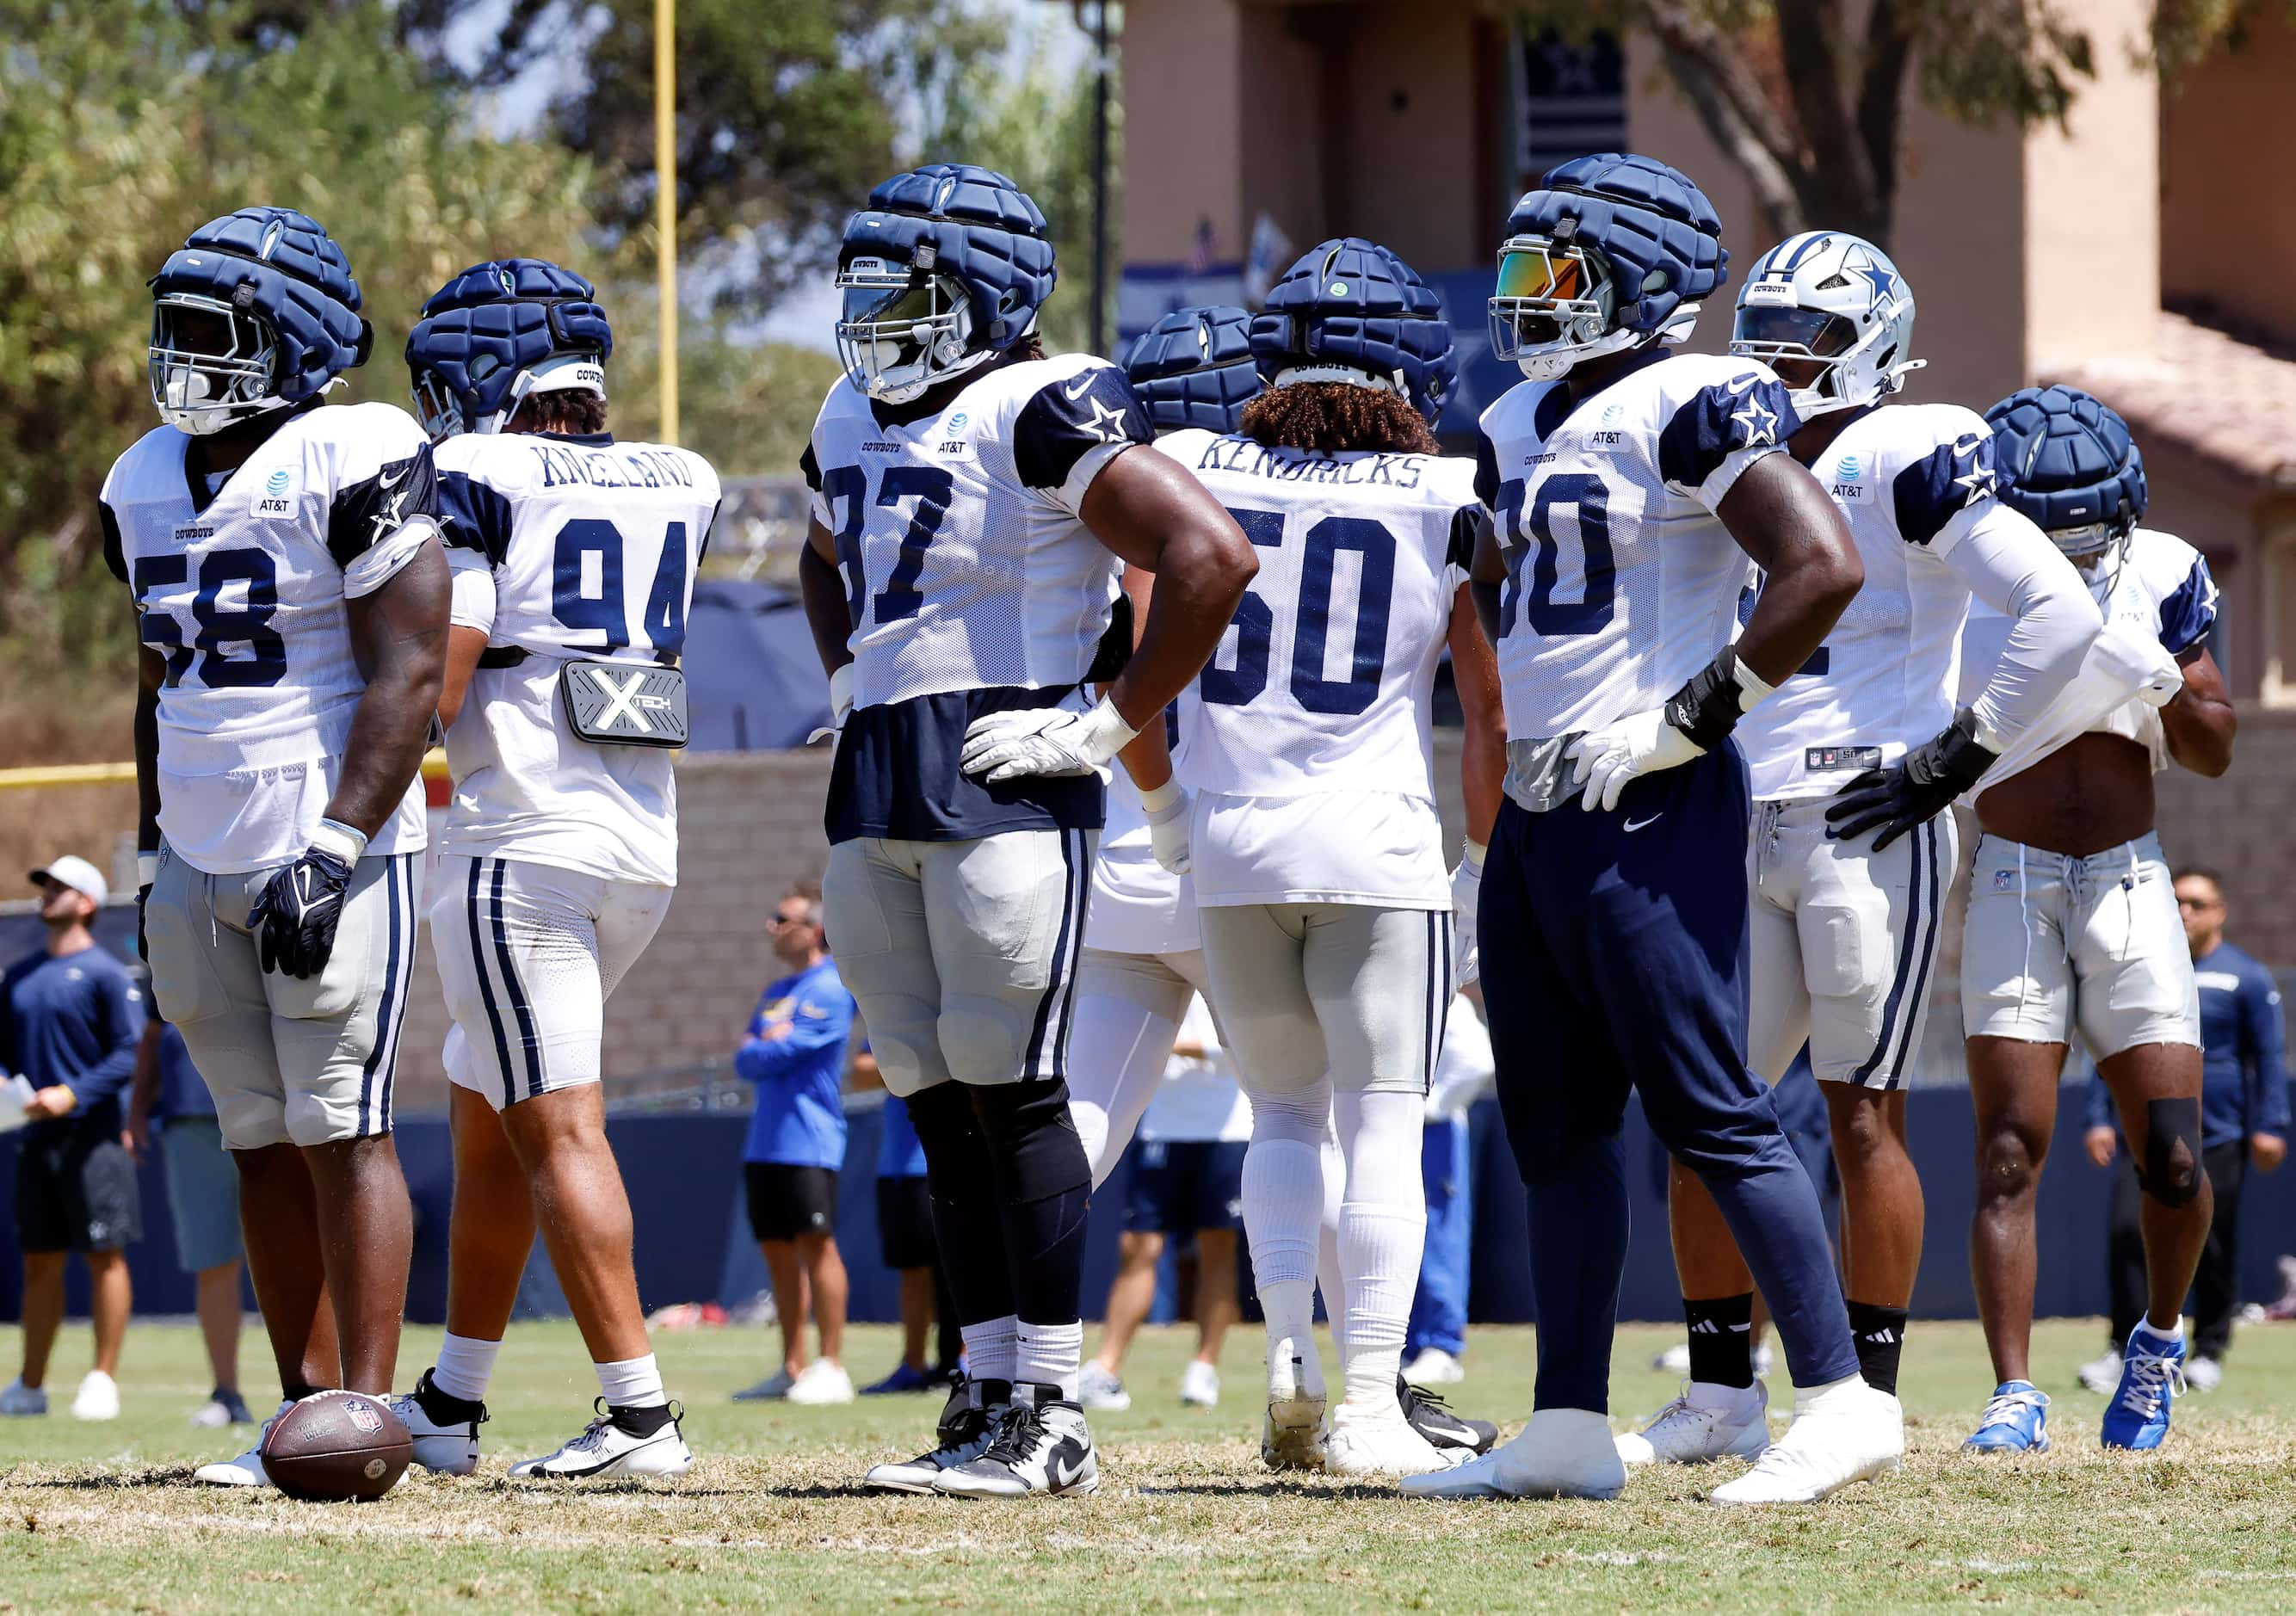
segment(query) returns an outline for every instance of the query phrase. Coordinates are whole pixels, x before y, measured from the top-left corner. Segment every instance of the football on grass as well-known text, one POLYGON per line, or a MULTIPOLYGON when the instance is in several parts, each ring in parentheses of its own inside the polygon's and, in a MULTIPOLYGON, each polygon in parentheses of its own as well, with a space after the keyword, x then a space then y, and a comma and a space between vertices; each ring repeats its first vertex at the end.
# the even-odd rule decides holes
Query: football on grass
POLYGON ((314 1501, 365 1500, 381 1497, 398 1481, 411 1461, 412 1437, 400 1418, 379 1398, 340 1390, 326 1390, 301 1399, 279 1418, 263 1441, 260 1451, 266 1472, 288 1497, 314 1501))

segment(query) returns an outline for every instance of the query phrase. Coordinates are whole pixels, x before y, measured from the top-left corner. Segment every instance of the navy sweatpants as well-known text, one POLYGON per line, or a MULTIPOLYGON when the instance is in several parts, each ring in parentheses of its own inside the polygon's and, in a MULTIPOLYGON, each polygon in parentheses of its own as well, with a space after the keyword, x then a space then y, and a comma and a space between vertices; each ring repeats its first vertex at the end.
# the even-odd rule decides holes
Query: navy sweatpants
POLYGON ((1710 1190, 1775 1316, 1795 1385, 1810 1388, 1857 1373, 1857 1360, 1817 1198, 1780 1126, 1768 1088, 1745 1064, 1749 900, 1744 873, 1751 811, 1746 770, 1735 746, 1727 744, 1689 764, 1629 783, 1615 812, 1583 811, 1577 799, 1540 815, 1505 802, 1493 834, 1480 896, 1480 936, 1499 1103, 1528 1197, 1539 1362, 1534 1407, 1607 1411, 1610 1356, 1629 1223, 1621 1128, 1628 1092, 1638 1091, 1654 1132, 1710 1190))

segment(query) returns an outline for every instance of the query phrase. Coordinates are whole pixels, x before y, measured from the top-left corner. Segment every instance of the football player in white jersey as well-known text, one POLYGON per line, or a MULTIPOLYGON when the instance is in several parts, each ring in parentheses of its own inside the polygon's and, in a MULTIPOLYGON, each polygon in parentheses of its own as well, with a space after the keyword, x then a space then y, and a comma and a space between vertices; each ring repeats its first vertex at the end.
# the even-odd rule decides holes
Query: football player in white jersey
MULTIPOLYGON (((1793 236, 1757 260, 1739 294, 1731 353, 1767 362, 1788 385, 1800 425, 1787 448, 1826 484, 1858 546, 1866 582, 1824 646, 1736 729, 1752 777, 1749 1065, 1775 1085, 1806 1042, 1825 1098, 1842 1190, 1841 1270, 1862 1376, 1893 1394, 1923 1239, 1920 1178, 1904 1144, 1904 1079, 1922 1045, 1946 899, 1959 866, 1951 804, 2044 712, 2076 670, 2102 621, 2078 574, 2035 525, 1995 498, 1994 443, 1982 418, 1960 406, 1890 404, 1910 370, 1915 299, 1891 262, 1873 244, 1839 231, 1793 236), (1955 710, 1959 647, 1972 595, 2015 625, 2006 649, 1968 706, 1955 710)), ((1766 1391, 1754 1378, 1751 1343, 1753 1283, 1702 1181, 1677 1161, 1671 1177, 1672 1223, 1693 1364, 1683 1396, 1618 1445, 1627 1464, 1752 1456, 1768 1442, 1766 1391)))
POLYGON ((1045 360, 1033 332, 1054 273, 1041 211, 1005 176, 968 165, 933 165, 883 182, 847 224, 838 260, 845 375, 825 399, 801 463, 816 498, 800 580, 840 728, 828 804, 824 922, 889 1089, 905 1098, 925 1154, 936 1224, 974 1381, 944 1415, 937 1448, 913 1462, 876 1466, 872 1486, 986 1497, 1091 1491, 1098 1471, 1078 1395, 1082 1251, 1090 1169, 1069 1115, 1065 1075, 1093 849, 1104 815, 1101 768, 1119 756, 1150 792, 1169 783, 1160 713, 1208 659, 1255 567, 1250 544, 1198 482, 1150 447, 1151 426, 1119 370, 1083 355, 1045 360), (1114 611, 1122 562, 1156 575, 1137 648, 1114 611))
MULTIPOLYGON (((1961 962, 1962 1002, 1980 1163, 1971 1262, 1997 1387, 1967 1446, 1982 1452, 2045 1450, 2046 1398, 2030 1382, 2028 1355, 2036 1273, 2035 1192, 2054 1126, 2060 1072, 2075 1028, 2096 1059, 2139 1172, 2149 1292, 2147 1314, 2131 1333, 2100 1434, 2106 1448, 2151 1448, 2165 1439, 2186 1348, 2181 1311, 2211 1225, 2212 1193, 2202 1166, 2198 991, 2168 867, 2154 832, 2154 774, 2170 762, 2212 777, 2230 766, 2236 718, 2206 640, 2215 622, 2217 591, 2203 557, 2184 540, 2140 526, 2148 496, 2141 457, 2122 420, 2100 401, 2069 388, 2020 390, 1987 414, 1999 446, 2002 497, 2045 529, 2083 572, 2112 634, 2131 632, 2161 664, 2160 674, 2136 696, 2071 713, 2066 735, 2038 759, 2007 758, 1975 799, 1980 831, 1961 962)), ((1968 628, 1966 659, 1971 676, 1991 666, 2005 624, 1977 613, 1968 628)))
POLYGON ((632 1261, 632 1214, 606 1134, 600 1068, 603 1005, 643 953, 669 908, 677 869, 673 751, 685 735, 681 652, 692 586, 719 498, 717 474, 698 455, 673 447, 616 440, 606 430, 605 371, 612 335, 589 282, 546 261, 511 259, 469 267, 429 299, 406 346, 416 406, 437 441, 440 516, 455 585, 449 666, 440 710, 455 792, 443 828, 431 935, 453 1026, 447 1045, 455 1156, 447 1332, 437 1362, 395 1406, 415 1439, 415 1462, 453 1474, 475 1468, 488 1383, 538 1226, 602 1388, 599 1416, 554 1454, 513 1464, 512 1476, 575 1479, 681 1474, 693 1462, 646 1333, 632 1261))
MULTIPOLYGON (((1078 971, 1070 1079, 1071 1112, 1097 1188, 1121 1158, 1163 1077, 1182 1019, 1207 982, 1192 882, 1185 874, 1190 798, 1177 783, 1153 794, 1159 816, 1153 824, 1128 778, 1119 772, 1110 783, 1107 822, 1095 860, 1085 947, 1078 971)), ((1126 373, 1160 437, 1185 430, 1233 436, 1263 380, 1250 348, 1249 315, 1239 308, 1176 310, 1143 334, 1126 357, 1126 373)), ((1432 1445, 1483 1451, 1496 1440, 1496 1426, 1462 1417, 1398 1374, 1396 1391, 1406 1418, 1432 1445)), ((1337 1218, 1345 1173, 1335 1144, 1324 1153, 1327 1190, 1316 1265, 1336 1341, 1345 1341, 1345 1294, 1338 1263, 1337 1218)), ((1147 575, 1128 570, 1125 581, 1138 605, 1146 603, 1147 575)), ((1175 757, 1174 768, 1185 776, 1185 759, 1175 757)))
POLYGON ((1896 1464, 1904 1444, 1897 1399, 1864 1383, 1816 1194, 1781 1128, 1767 1086, 1745 1066, 1747 888, 1741 879, 1751 810, 1747 771, 1732 729, 1818 649, 1863 580, 1856 546, 1839 508, 1782 447, 1800 423, 1786 387, 1760 363, 1669 353, 1727 268, 1714 209, 1690 179, 1651 159, 1605 153, 1558 166, 1512 210, 1491 308, 1495 349, 1528 377, 1484 413, 1480 490, 1501 525, 1475 559, 1476 603, 1497 648, 1509 738, 1505 791, 1482 886, 1480 926, 1499 1101, 1529 1198, 1539 1359, 1534 1412, 1521 1436, 1467 1466, 1406 1481, 1406 1491, 1439 1496, 1616 1496, 1626 1478, 1608 1423, 1609 1360, 1628 1224, 1620 1120, 1630 1088, 1666 1147, 1705 1180, 1769 1303, 1800 1393, 1793 1427, 1753 1468, 1713 1492, 1721 1503, 1810 1501, 1896 1464), (1767 580, 1734 644, 1730 631, 1751 559, 1767 580))
POLYGON ((1183 777, 1194 794, 1189 854, 1210 996, 1251 1106, 1254 1126, 1243 1177, 1244 1218, 1267 1330, 1267 1462, 1352 1475, 1414 1473, 1464 1456, 1459 1447, 1436 1448, 1405 1418, 1396 1390, 1426 1221, 1419 1161, 1425 1100, 1460 965, 1471 951, 1473 893, 1505 763, 1495 666, 1466 594, 1466 570, 1484 520, 1471 460, 1441 458, 1430 428, 1456 378, 1450 333, 1432 290, 1387 249, 1350 237, 1321 243, 1292 266, 1250 325, 1252 351, 1267 384, 1231 436, 1184 429, 1161 444, 1222 500, 1261 554, 1259 578, 1237 611, 1234 636, 1182 700, 1183 777), (1326 1387, 1310 1327, 1324 1186, 1322 1144, 1334 1120, 1346 1176, 1338 1223, 1345 1389, 1325 1428, 1326 1387), (1445 859, 1431 769, 1432 683, 1447 644, 1466 719, 1467 852, 1455 878, 1445 859))
MULTIPOLYGON (((250 1274, 289 1402, 325 1387, 386 1394, 394 1371, 411 1247, 410 1204, 390 1135, 392 1073, 411 980, 425 824, 417 771, 443 677, 449 602, 429 442, 406 412, 382 403, 323 407, 328 386, 366 357, 373 336, 343 254, 316 222, 290 209, 255 207, 202 226, 155 275, 151 382, 164 421, 115 463, 101 495, 106 560, 136 599, 142 682, 135 733, 142 809, 142 931, 157 1000, 213 1090, 225 1143, 236 1158, 250 1274)), ((211 1484, 267 1485, 258 1449, 196 1472, 211 1484)))

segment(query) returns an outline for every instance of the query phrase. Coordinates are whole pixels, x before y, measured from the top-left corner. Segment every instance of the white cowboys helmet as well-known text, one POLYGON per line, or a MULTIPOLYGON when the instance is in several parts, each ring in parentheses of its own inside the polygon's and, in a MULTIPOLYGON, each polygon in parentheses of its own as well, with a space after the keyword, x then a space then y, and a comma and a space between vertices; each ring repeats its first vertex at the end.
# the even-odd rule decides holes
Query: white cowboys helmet
POLYGON ((1885 254, 1861 238, 1841 232, 1817 231, 1797 234, 1772 249, 1754 265, 1738 297, 1730 353, 1774 365, 1780 360, 1815 362, 1824 367, 1811 385, 1795 389, 1791 395, 1797 412, 1804 419, 1837 410, 1869 406, 1898 390, 1906 373, 1926 363, 1908 357, 1915 307, 1909 287, 1885 254))

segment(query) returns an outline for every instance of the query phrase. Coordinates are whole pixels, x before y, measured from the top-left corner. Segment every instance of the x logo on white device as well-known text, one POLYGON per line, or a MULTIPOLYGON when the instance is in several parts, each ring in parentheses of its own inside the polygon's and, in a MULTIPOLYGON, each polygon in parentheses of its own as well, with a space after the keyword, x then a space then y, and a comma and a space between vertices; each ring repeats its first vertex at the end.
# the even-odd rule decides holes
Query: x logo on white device
POLYGON ((625 684, 619 685, 605 669, 593 666, 585 669, 608 702, 594 722, 597 730, 609 730, 625 716, 641 734, 652 734, 652 726, 634 703, 646 676, 646 670, 641 669, 632 672, 625 684))

